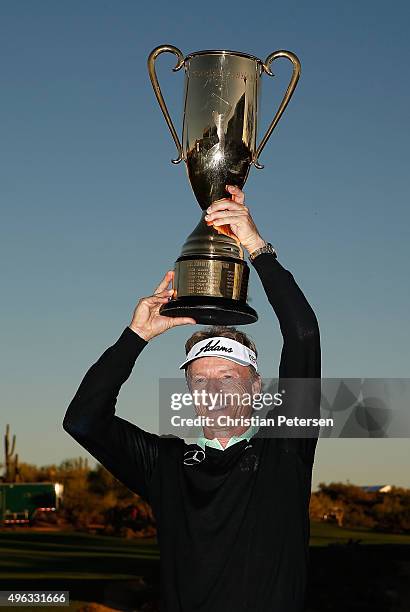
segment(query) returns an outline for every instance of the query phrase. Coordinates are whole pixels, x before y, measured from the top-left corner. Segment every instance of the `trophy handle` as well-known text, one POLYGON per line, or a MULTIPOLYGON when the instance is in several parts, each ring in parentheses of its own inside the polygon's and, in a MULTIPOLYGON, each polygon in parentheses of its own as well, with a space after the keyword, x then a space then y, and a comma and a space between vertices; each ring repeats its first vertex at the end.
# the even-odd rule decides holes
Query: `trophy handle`
POLYGON ((276 126, 293 94, 300 76, 301 70, 301 65, 299 59, 294 53, 284 50, 279 50, 272 53, 268 56, 263 64, 263 70, 270 76, 275 76, 270 69, 271 64, 276 58, 283 57, 289 59, 293 65, 293 71, 292 76, 285 94, 277 111, 267 131, 259 145, 256 151, 253 162, 255 167, 262 170, 265 166, 259 163, 258 158, 262 151, 272 132, 276 126))
POLYGON ((170 130, 178 151, 178 158, 170 161, 175 164, 180 163, 183 158, 183 153, 181 144, 169 113, 161 91, 155 69, 155 60, 162 52, 169 52, 173 53, 178 57, 178 61, 176 65, 172 70, 175 72, 179 70, 184 64, 184 58, 182 52, 174 46, 170 45, 162 45, 153 49, 149 56, 147 61, 149 74, 152 85, 159 104, 168 126, 170 130))

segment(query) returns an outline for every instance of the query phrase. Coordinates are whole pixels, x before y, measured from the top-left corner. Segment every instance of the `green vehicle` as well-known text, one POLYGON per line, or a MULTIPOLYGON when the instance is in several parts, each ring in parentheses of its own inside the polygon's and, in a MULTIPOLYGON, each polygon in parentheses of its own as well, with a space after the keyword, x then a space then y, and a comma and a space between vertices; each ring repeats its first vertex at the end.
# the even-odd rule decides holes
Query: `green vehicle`
POLYGON ((0 525, 23 524, 31 524, 39 515, 49 512, 56 512, 60 507, 63 489, 63 485, 59 483, 45 482, 39 483, 0 483, 0 525))

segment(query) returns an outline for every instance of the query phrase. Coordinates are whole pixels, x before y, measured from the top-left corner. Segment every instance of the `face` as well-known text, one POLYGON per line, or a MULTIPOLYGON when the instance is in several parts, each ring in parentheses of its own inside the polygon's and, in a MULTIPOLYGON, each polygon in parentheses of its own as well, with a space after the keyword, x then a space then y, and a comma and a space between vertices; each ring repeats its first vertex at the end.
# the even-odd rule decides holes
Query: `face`
MULTIPOLYGON (((216 418, 222 415, 228 415, 233 418, 241 416, 249 417, 252 413, 252 403, 242 399, 251 397, 254 393, 259 393, 261 388, 261 379, 252 375, 253 368, 241 365, 232 361, 219 357, 211 356, 196 359, 188 365, 187 380, 191 394, 195 389, 200 393, 205 390, 206 403, 201 401, 195 408, 197 415, 210 415, 216 418), (215 404, 210 406, 211 394, 214 398, 215 404)), ((213 430, 221 432, 216 426, 213 430)))

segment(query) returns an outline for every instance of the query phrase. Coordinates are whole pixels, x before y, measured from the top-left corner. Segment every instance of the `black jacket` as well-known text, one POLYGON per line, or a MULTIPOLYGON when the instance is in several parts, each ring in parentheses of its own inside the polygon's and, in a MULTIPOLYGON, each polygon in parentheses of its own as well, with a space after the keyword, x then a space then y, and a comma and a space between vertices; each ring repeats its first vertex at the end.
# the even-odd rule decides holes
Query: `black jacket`
MULTIPOLYGON (((184 462, 185 454, 200 449, 196 444, 188 445, 183 439, 161 436, 145 431, 115 413, 117 397, 121 387, 130 375, 137 357, 148 343, 127 326, 117 341, 107 349, 87 372, 66 412, 63 423, 64 429, 127 487, 150 502, 156 519, 161 556, 160 569, 162 610, 172 612, 225 612, 229 610, 252 612, 299 612, 303 610, 308 567, 308 548, 310 532, 309 509, 312 470, 317 438, 280 438, 262 434, 235 444, 223 451, 208 446, 200 463, 184 462)), ((315 314, 292 276, 271 254, 260 254, 253 263, 280 325, 283 341, 279 373, 280 379, 309 378, 319 380, 321 375, 321 356, 319 328, 315 314)), ((309 414, 319 415, 320 389, 316 390, 309 414)), ((298 391, 291 412, 297 414, 305 400, 298 391)))

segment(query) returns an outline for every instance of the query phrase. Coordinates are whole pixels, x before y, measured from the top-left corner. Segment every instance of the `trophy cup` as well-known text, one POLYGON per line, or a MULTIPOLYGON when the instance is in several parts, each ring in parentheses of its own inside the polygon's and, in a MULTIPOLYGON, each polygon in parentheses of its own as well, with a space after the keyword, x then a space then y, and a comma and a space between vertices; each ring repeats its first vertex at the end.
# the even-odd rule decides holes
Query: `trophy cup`
POLYGON ((263 61, 247 53, 225 50, 205 50, 189 54, 185 58, 179 49, 171 45, 161 45, 152 50, 148 58, 148 71, 155 94, 177 148, 178 157, 171 162, 177 164, 184 160, 192 190, 202 210, 201 220, 182 246, 181 256, 176 259, 172 299, 160 307, 160 314, 173 317, 184 316, 192 317, 200 324, 241 325, 255 322, 258 318, 256 311, 247 304, 249 268, 244 258, 243 249, 228 225, 214 227, 205 221, 206 210, 212 202, 229 196, 225 186, 229 184, 243 188, 252 164, 258 169, 263 168, 258 159, 266 143, 290 100, 300 76, 300 62, 293 53, 283 50, 273 52, 263 61), (287 90, 269 127, 257 148, 256 144, 258 107, 262 72, 274 77, 270 68, 272 61, 283 56, 293 63, 293 71, 287 90), (174 53, 178 59, 173 71, 185 69, 185 83, 182 140, 181 144, 162 95, 155 69, 155 60, 163 52, 174 53))

